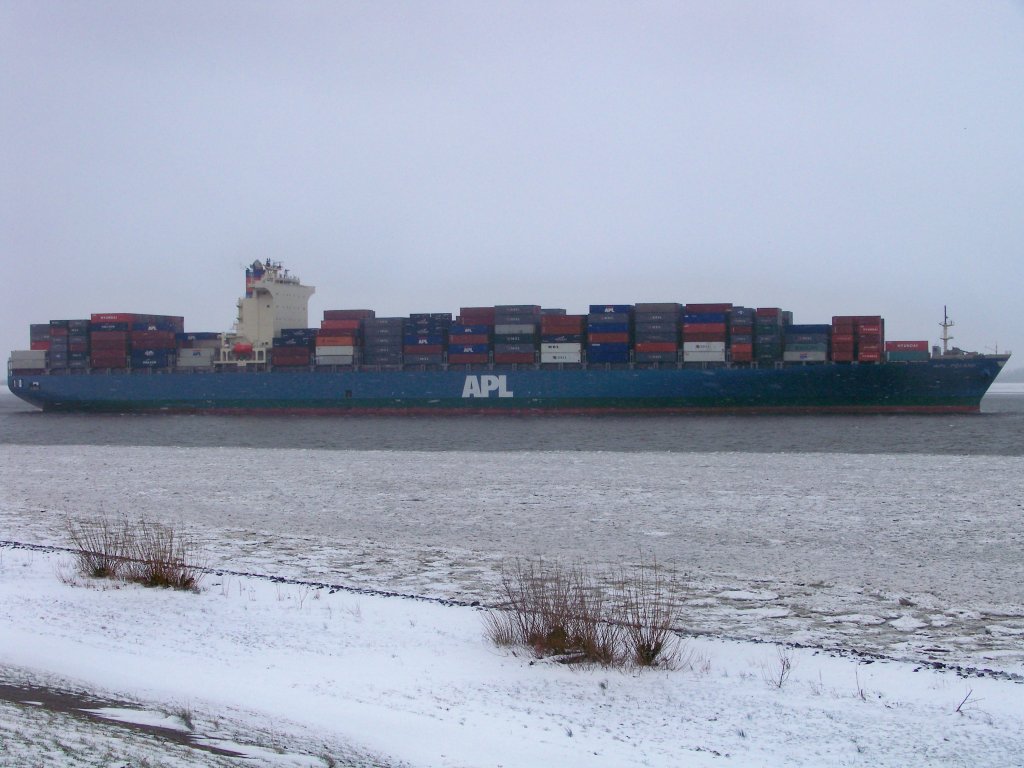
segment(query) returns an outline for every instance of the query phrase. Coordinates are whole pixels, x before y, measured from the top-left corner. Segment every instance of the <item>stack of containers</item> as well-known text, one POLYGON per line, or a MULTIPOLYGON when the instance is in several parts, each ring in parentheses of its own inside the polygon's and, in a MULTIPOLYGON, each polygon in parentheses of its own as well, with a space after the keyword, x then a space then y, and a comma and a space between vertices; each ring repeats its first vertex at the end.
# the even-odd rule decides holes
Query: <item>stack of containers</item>
POLYGON ((771 365, 783 359, 785 321, 788 314, 777 308, 762 308, 755 309, 754 326, 753 351, 754 362, 760 365, 771 365))
POLYGON ((733 306, 727 314, 729 345, 729 359, 735 363, 749 363, 753 361, 753 347, 755 328, 755 309, 739 306, 733 306))
POLYGON ((857 351, 857 360, 861 363, 878 363, 882 361, 884 338, 884 321, 881 316, 858 316, 855 327, 855 331, 857 351))
POLYGON ((363 362, 370 365, 399 366, 403 363, 403 351, 404 331, 406 318, 398 317, 377 318, 377 317, 363 319, 363 362))
POLYGON ((48 322, 41 324, 30 324, 30 351, 49 351, 50 347, 50 326, 48 322))
POLYGON ((882 361, 884 338, 884 319, 880 316, 832 316, 832 359, 837 362, 852 362, 877 363, 882 361))
POLYGON ((732 303, 706 303, 702 304, 685 304, 682 327, 683 351, 683 361, 687 363, 722 363, 726 361, 727 331, 727 322, 728 312, 732 307, 732 303))
POLYGON ((829 358, 829 341, 831 326, 814 324, 798 325, 792 324, 785 327, 784 332, 784 347, 783 358, 785 362, 826 362, 829 358))
POLYGON ((362 341, 362 331, 365 321, 375 317, 374 310, 358 309, 325 310, 311 350, 315 352, 315 363, 319 366, 349 366, 358 362, 362 341))
POLYGON ((577 365, 581 363, 587 317, 583 315, 568 315, 564 311, 558 312, 543 310, 540 323, 540 360, 542 364, 555 365, 577 365))
POLYGON ((634 320, 634 339, 635 361, 639 363, 676 363, 679 356, 680 323, 682 312, 682 305, 678 303, 637 303, 635 307, 634 320))
POLYGON ((185 333, 175 333, 177 352, 176 367, 180 369, 204 370, 212 368, 214 359, 221 345, 221 334, 216 332, 201 332, 185 333))
POLYGON ((90 321, 86 319, 68 320, 68 330, 67 345, 68 351, 67 368, 74 370, 81 370, 89 368, 89 329, 90 321))
POLYGON ((835 362, 851 362, 856 360, 855 335, 855 316, 833 316, 831 332, 831 359, 835 362))
POLYGON ((62 370, 68 368, 69 334, 68 320, 51 320, 49 324, 50 345, 48 359, 49 368, 55 370, 62 370))
POLYGON ((447 351, 447 361, 449 365, 476 364, 486 364, 490 361, 491 340, 494 324, 494 308, 462 308, 455 324, 449 328, 447 351))
POLYGON ((587 363, 628 363, 630 359, 631 336, 634 307, 630 305, 595 305, 591 304, 587 318, 587 363))
POLYGON ((90 364, 91 368, 111 369, 123 369, 128 368, 130 332, 131 325, 136 319, 133 313, 96 313, 91 315, 89 327, 90 364))
POLYGON ((892 362, 915 362, 926 361, 930 359, 930 355, 927 341, 886 341, 884 345, 887 361, 892 362))
POLYGON ((175 365, 176 335, 183 332, 183 318, 158 315, 135 315, 130 323, 129 343, 131 368, 136 369, 164 369, 175 365))
POLYGON ((404 363, 420 365, 442 365, 452 322, 451 313, 420 313, 410 315, 405 324, 403 336, 404 363))
POLYGON ((496 364, 532 364, 536 362, 539 342, 539 329, 542 313, 540 305, 499 305, 495 308, 495 318, 493 342, 493 359, 496 364))
POLYGON ((281 330, 280 336, 273 338, 270 353, 270 363, 275 368, 293 368, 308 367, 319 338, 320 329, 311 328, 289 328, 281 330))

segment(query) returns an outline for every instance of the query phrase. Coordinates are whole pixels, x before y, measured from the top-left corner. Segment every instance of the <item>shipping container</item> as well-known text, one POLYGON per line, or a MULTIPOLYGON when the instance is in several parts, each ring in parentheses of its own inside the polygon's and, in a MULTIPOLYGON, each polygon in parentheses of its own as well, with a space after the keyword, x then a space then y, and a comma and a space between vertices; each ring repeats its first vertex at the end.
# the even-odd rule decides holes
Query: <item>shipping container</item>
POLYGON ((922 351, 927 352, 929 348, 928 341, 886 341, 884 344, 884 349, 886 352, 907 351, 922 351))
POLYGON ((646 353, 650 352, 667 353, 677 353, 679 346, 673 342, 660 342, 638 341, 634 344, 636 353, 646 353))
POLYGON ((534 335, 537 331, 538 325, 529 323, 496 323, 493 330, 496 335, 534 335))
POLYGON ((570 352, 541 352, 540 354, 540 362, 543 364, 580 364, 582 361, 582 351, 570 352))
POLYGON ((696 304, 687 303, 684 307, 684 314, 697 314, 710 313, 723 314, 728 312, 734 306, 730 303, 694 303, 696 304))
POLYGON ((682 354, 684 363, 725 362, 726 358, 726 354, 724 350, 720 351, 688 351, 684 350, 682 354))
POLYGON ((356 358, 350 354, 322 354, 317 351, 314 360, 314 364, 318 366, 351 366, 356 358))
POLYGON ((536 361, 536 356, 533 351, 522 353, 499 353, 496 351, 493 356, 495 364, 529 364, 536 361))
POLYGON ((926 351, 912 350, 897 350, 884 353, 887 360, 891 362, 921 362, 931 360, 930 352, 926 351))
POLYGON ((684 352, 724 352, 726 346, 725 342, 717 341, 708 342, 704 341, 699 342, 683 341, 682 348, 684 352))
POLYGON ((791 350, 787 349, 783 354, 783 360, 787 362, 826 362, 828 359, 828 350, 811 351, 807 350, 791 350))
POLYGON ((367 309, 340 309, 336 310, 325 310, 323 313, 323 320, 362 320, 375 318, 375 311, 367 309))
POLYGON ((489 362, 489 354, 485 352, 466 353, 449 351, 448 356, 448 361, 449 365, 476 364, 485 364, 489 362))

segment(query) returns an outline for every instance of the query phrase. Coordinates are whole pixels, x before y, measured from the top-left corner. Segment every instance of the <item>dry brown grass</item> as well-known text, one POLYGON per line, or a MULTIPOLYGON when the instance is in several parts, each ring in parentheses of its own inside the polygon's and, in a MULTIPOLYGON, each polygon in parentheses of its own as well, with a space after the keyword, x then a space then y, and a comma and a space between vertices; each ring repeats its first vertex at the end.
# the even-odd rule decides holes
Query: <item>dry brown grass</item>
POLYGON ((537 656, 554 656, 566 661, 618 666, 631 663, 640 666, 654 666, 670 658, 675 635, 670 628, 675 612, 665 593, 665 584, 660 575, 642 565, 633 571, 623 573, 611 589, 605 588, 583 564, 566 565, 538 560, 515 560, 503 565, 501 585, 502 599, 497 609, 489 612, 485 620, 485 631, 493 643, 504 646, 519 645, 531 648, 537 656))
POLYGON ((118 578, 148 586, 168 587, 181 590, 198 590, 205 570, 198 557, 199 548, 194 538, 183 533, 171 526, 149 523, 143 520, 133 523, 125 519, 115 523, 105 518, 83 521, 68 520, 66 526, 73 548, 77 569, 84 576, 96 578, 118 578))

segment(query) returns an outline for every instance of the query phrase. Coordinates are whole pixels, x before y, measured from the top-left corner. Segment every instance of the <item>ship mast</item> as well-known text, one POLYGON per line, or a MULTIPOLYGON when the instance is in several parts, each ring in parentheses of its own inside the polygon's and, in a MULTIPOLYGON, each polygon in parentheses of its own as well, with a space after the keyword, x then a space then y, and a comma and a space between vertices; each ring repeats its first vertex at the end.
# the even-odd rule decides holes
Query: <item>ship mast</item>
POLYGON ((955 324, 948 316, 947 308, 944 304, 944 321, 939 325, 943 328, 943 333, 941 337, 942 345, 942 353, 944 357, 948 351, 948 342, 953 340, 953 336, 949 335, 949 329, 953 327, 955 324))

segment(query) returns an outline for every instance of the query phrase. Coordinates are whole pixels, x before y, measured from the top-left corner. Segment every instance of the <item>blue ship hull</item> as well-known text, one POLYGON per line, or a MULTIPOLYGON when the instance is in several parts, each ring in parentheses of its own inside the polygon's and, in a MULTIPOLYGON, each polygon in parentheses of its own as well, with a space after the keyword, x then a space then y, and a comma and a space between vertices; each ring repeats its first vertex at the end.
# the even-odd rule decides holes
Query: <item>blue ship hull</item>
POLYGON ((531 366, 481 369, 451 366, 448 370, 341 371, 295 370, 216 372, 153 371, 58 374, 9 373, 8 386, 15 395, 46 411, 108 412, 168 412, 441 413, 740 412, 789 413, 974 412, 1008 356, 1001 355, 939 358, 909 363, 792 365, 775 368, 727 367, 687 368, 582 368, 548 369, 531 366))

